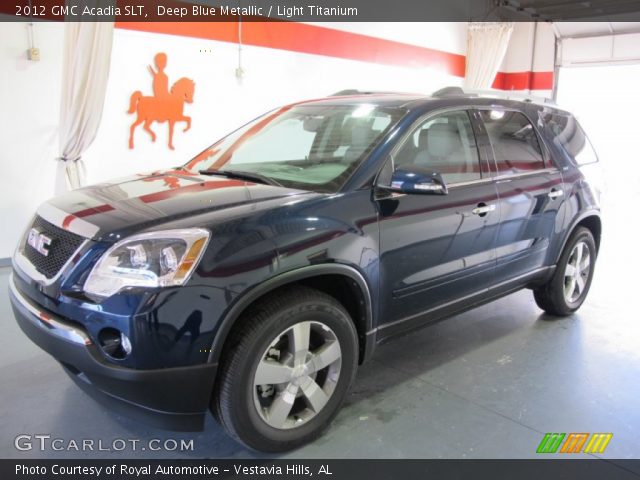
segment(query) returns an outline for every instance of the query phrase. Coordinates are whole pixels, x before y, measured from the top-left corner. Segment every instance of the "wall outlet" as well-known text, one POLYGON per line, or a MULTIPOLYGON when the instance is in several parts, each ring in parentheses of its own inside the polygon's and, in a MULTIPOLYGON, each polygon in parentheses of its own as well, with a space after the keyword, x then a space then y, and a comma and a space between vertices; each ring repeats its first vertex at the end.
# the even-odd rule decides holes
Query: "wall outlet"
POLYGON ((39 61, 40 59, 40 52, 39 48, 31 48, 27 50, 28 59, 31 61, 39 61))

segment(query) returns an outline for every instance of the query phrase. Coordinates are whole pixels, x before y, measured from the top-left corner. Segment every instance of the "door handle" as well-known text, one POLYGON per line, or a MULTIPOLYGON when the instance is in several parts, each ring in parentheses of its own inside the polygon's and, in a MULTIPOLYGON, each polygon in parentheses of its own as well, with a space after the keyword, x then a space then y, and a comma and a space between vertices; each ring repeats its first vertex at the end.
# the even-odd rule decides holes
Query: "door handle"
POLYGON ((558 197, 562 196, 564 192, 563 191, 562 189, 557 189, 553 188, 548 194, 548 197, 552 199, 558 198, 558 197))
POLYGON ((496 207, 495 204, 490 204, 488 205, 483 202, 476 205, 478 206, 471 211, 475 215, 484 216, 488 213, 495 210, 496 207))

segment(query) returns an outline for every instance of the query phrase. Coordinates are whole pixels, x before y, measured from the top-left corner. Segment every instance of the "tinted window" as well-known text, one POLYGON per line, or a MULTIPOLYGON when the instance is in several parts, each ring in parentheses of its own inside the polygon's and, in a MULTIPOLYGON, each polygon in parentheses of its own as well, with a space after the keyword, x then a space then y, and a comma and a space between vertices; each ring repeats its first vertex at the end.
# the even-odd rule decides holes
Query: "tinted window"
POLYGON ((546 132, 548 137, 552 138, 554 143, 565 150, 575 160, 578 165, 583 165, 597 162, 598 158, 590 142, 585 133, 575 118, 569 115, 553 114, 544 114, 542 117, 546 132))
POLYGON ((528 172, 545 168, 544 162, 537 136, 532 125, 524 114, 517 112, 498 110, 480 111, 492 146, 499 174, 528 172))
POLYGON ((455 183, 475 180, 481 178, 479 158, 476 142, 469 117, 467 111, 457 111, 443 114, 430 118, 417 128, 406 141, 394 158, 395 168, 409 168, 413 166, 441 173, 446 183, 455 183))

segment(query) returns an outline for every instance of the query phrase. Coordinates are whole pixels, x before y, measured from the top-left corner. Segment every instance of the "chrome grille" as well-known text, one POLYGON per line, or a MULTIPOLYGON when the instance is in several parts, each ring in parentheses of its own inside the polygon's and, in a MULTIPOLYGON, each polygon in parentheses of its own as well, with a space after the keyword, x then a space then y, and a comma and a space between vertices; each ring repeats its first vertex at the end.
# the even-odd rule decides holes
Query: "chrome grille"
POLYGON ((48 248, 48 255, 44 255, 35 249, 24 238, 23 254, 29 261, 37 271, 49 279, 53 278, 61 269, 78 249, 83 242, 84 238, 54 225, 39 216, 36 216, 33 223, 30 228, 34 228, 53 240, 48 248))

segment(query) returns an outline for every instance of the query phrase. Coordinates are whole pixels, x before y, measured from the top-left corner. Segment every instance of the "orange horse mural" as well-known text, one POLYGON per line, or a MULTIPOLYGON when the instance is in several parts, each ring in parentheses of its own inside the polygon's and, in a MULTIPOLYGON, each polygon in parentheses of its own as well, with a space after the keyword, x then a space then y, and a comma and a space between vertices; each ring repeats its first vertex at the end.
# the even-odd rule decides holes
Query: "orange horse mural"
POLYGON ((186 127, 182 130, 186 133, 191 127, 191 117, 184 115, 183 111, 185 103, 193 103, 193 98, 195 87, 193 80, 183 77, 174 83, 169 91, 167 91, 168 79, 164 71, 166 64, 166 54, 160 53, 155 56, 156 71, 149 65, 149 70, 154 77, 153 86, 154 96, 143 96, 141 92, 137 91, 132 94, 130 99, 129 114, 138 113, 135 121, 130 127, 129 148, 134 149, 134 132, 138 125, 144 123, 143 127, 150 135, 154 143, 156 139, 156 134, 150 127, 153 122, 169 122, 169 128, 168 147, 173 150, 173 138, 174 126, 176 122, 186 122, 186 127))

